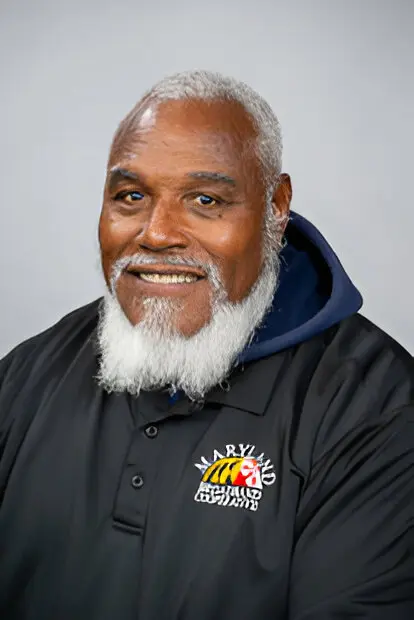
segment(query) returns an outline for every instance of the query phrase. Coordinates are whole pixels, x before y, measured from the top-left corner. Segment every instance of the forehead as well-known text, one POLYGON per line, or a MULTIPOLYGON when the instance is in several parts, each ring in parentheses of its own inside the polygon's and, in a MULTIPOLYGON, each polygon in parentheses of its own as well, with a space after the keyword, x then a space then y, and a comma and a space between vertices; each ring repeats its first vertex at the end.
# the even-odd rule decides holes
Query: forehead
POLYGON ((256 136, 256 131, 250 118, 242 106, 236 102, 186 100, 161 102, 157 107, 147 108, 143 111, 130 127, 126 127, 120 142, 115 140, 110 159, 110 166, 115 165, 120 161, 131 160, 137 165, 156 166, 159 171, 170 168, 177 173, 185 167, 217 170, 238 175, 255 174, 258 163, 253 149, 256 136))

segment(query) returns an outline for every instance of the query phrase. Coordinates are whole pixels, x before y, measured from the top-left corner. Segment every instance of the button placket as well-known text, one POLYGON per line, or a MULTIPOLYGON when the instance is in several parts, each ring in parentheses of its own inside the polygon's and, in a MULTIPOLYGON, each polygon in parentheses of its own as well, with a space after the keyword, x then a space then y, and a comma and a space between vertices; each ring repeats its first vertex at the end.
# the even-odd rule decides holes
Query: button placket
POLYGON ((135 429, 123 465, 120 482, 115 500, 113 514, 114 524, 117 528, 132 529, 138 533, 142 531, 145 524, 149 501, 152 491, 152 484, 158 468, 162 442, 153 440, 159 435, 159 428, 153 423, 143 427, 135 429))

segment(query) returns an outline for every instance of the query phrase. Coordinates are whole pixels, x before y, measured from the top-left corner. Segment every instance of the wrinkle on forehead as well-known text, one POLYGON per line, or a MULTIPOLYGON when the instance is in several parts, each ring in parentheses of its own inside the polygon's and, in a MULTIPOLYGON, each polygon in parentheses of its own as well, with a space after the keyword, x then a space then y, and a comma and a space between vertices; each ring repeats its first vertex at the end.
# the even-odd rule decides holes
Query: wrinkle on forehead
POLYGON ((197 161, 207 159, 229 165, 238 165, 241 161, 254 155, 254 138, 239 140, 233 135, 228 132, 221 132, 216 130, 208 131, 198 131, 191 128, 186 132, 171 130, 163 131, 163 128, 156 127, 149 133, 145 132, 145 135, 138 131, 128 141, 124 148, 120 145, 116 152, 112 154, 110 166, 118 166, 126 161, 137 160, 144 155, 149 155, 151 159, 167 155, 173 157, 178 156, 193 158, 197 161), (113 157, 116 153, 117 158, 113 157))
POLYGON ((126 159, 121 156, 108 170, 109 174, 118 168, 125 168, 141 176, 152 175, 160 180, 168 178, 170 183, 175 179, 182 179, 197 171, 205 171, 214 174, 222 174, 228 178, 237 179, 237 186, 241 188, 258 178, 258 169, 256 165, 252 141, 247 141, 236 150, 235 146, 228 144, 215 136, 207 146, 205 142, 183 145, 182 141, 163 140, 159 143, 154 144, 151 140, 144 144, 142 143, 137 148, 133 158, 126 159))
POLYGON ((205 156, 228 165, 237 165, 253 158, 257 160, 254 147, 258 132, 247 112, 239 102, 219 101, 180 100, 178 101, 166 101, 146 107, 129 125, 125 125, 115 138, 110 158, 110 165, 115 166, 130 159, 138 157, 144 152, 156 154, 166 150, 174 154, 186 154, 190 157, 194 156, 198 160, 205 156))

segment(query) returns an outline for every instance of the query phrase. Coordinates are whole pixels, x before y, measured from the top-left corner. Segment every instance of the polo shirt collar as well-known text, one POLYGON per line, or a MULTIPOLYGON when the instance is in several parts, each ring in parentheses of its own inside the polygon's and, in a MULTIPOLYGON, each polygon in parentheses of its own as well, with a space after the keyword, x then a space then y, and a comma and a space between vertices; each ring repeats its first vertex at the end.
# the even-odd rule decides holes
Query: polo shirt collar
MULTIPOLYGON (((260 360, 237 367, 223 385, 223 387, 218 386, 212 389, 206 396, 202 404, 208 404, 224 406, 242 410, 260 416, 264 415, 273 392, 273 388, 278 374, 278 368, 281 362, 277 362, 278 354, 260 360)), ((201 406, 196 403, 189 404, 189 398, 181 398, 170 407, 170 414, 184 415, 195 411, 201 406)))

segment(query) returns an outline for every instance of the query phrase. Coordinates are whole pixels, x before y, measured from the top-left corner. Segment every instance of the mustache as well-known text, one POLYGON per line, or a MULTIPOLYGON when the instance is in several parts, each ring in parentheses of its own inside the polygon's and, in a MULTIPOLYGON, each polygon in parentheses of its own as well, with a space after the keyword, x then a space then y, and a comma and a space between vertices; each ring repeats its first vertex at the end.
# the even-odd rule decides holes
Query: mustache
POLYGON ((183 267, 192 267, 204 271, 208 279, 216 291, 221 291, 224 287, 219 269, 216 264, 202 262, 191 257, 175 256, 165 256, 159 257, 146 255, 146 254, 137 253, 132 255, 123 257, 119 259, 114 263, 110 280, 110 285, 111 291, 114 295, 117 281, 125 269, 138 266, 159 264, 183 267))

